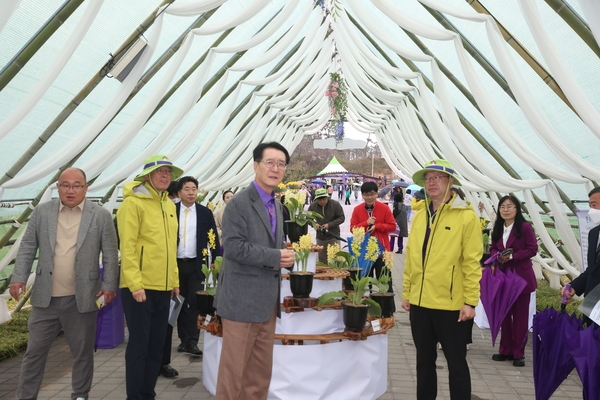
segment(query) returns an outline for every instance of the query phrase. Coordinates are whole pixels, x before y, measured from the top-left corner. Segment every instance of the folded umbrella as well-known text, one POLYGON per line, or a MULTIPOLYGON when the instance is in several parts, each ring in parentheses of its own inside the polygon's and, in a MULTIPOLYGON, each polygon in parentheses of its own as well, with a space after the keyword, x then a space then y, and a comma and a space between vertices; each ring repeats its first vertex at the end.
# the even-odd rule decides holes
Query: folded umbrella
POLYGON ((497 268, 494 271, 489 268, 484 268, 480 282, 481 288, 481 300, 483 305, 489 322, 492 339, 492 343, 494 346, 502 323, 517 298, 521 295, 527 284, 525 280, 513 271, 509 269, 506 273, 497 268))
POLYGON ((595 329, 594 324, 570 337, 566 342, 566 345, 582 382, 583 386, 584 398, 588 400, 596 400, 600 399, 600 386, 597 381, 600 376, 600 329, 595 329))
POLYGON ((536 400, 548 400, 575 367, 566 344, 569 339, 577 334, 582 328, 582 321, 574 315, 569 315, 564 312, 559 312, 551 307, 534 315, 533 328, 533 367, 535 394, 536 400))

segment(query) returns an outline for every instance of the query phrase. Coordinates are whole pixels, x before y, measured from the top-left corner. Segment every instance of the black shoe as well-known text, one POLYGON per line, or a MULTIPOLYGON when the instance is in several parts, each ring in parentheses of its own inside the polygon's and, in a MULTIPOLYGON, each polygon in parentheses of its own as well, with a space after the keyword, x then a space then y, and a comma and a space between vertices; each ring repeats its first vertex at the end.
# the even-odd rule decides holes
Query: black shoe
POLYGON ((399 250, 394 253, 398 254, 402 254, 402 249, 399 250))
POLYGON ((182 343, 177 347, 177 352, 185 352, 185 345, 186 344, 182 343))
POLYGON ((519 358, 513 360, 513 366, 518 367, 524 367, 525 365, 524 357, 519 358))
POLYGON ((514 357, 511 355, 495 354, 492 356, 492 360, 497 361, 503 361, 510 360, 514 360, 514 357))
POLYGON ((189 354, 200 356, 203 354, 201 350, 197 347, 197 345, 193 343, 188 343, 184 348, 184 352, 188 353, 189 354))
POLYGON ((168 364, 165 364, 161 366, 160 373, 163 377, 170 378, 174 378, 178 376, 178 371, 173 368, 168 364))

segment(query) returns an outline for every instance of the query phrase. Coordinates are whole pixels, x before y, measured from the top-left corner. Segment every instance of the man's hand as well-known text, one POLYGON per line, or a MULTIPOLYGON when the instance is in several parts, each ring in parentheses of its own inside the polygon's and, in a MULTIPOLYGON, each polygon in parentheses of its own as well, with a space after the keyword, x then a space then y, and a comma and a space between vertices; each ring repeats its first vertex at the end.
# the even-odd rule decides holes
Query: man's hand
POLYGON ((26 289, 25 283, 19 282, 14 282, 10 284, 9 294, 17 301, 19 301, 20 295, 21 293, 25 293, 26 289))
POLYGON ((370 233, 374 232, 375 228, 375 225, 369 225, 368 230, 367 228, 366 233, 370 233))
POLYGON ((409 311, 410 311, 410 302, 407 300, 403 300, 401 304, 401 306, 404 310, 409 311))
POLYGON ((146 300, 146 296, 145 291, 143 288, 132 292, 132 295, 135 301, 138 302, 145 302, 146 300))
MULTIPOLYGON (((568 289, 570 290, 565 290, 565 288, 564 286, 561 290, 561 296, 566 296, 567 298, 567 302, 569 302, 576 293, 575 294, 575 289, 571 288, 568 289)), ((12 285, 11 286, 12 288, 12 285)), ((11 293, 12 295, 12 292, 11 293)))
POLYGON ((322 227, 320 228, 329 229, 329 224, 327 223, 320 226, 322 227))
POLYGON ((292 266, 293 266, 295 259, 295 253, 293 250, 287 249, 281 249, 280 251, 281 253, 280 268, 288 268, 292 266))
POLYGON ((372 216, 367 219, 367 225, 374 225, 376 221, 376 218, 372 216))
POLYGON ((474 308, 469 305, 463 305, 459 313, 459 317, 458 322, 461 322, 469 320, 474 318, 476 314, 474 308))
POLYGON ((317 223, 315 223, 315 230, 317 230, 317 231, 321 229, 323 226, 317 223))
POLYGON ((100 290, 96 295, 97 298, 104 296, 104 304, 105 306, 109 304, 116 296, 116 292, 114 291, 110 291, 100 290))
POLYGON ((180 288, 179 287, 175 287, 172 289, 172 293, 171 297, 174 297, 179 296, 180 292, 180 288))

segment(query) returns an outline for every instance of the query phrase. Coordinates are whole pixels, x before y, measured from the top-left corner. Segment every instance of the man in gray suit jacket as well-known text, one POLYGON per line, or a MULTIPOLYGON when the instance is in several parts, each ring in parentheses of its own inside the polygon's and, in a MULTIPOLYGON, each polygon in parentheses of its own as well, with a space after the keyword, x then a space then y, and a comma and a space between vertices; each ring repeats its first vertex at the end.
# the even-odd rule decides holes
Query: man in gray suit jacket
POLYGON ((215 302, 217 314, 221 316, 223 327, 223 343, 218 373, 216 396, 217 400, 232 399, 266 399, 271 378, 275 325, 275 317, 279 316, 281 269, 293 266, 294 252, 285 248, 283 241, 283 217, 281 205, 274 197, 274 190, 281 182, 290 159, 288 151, 279 143, 271 142, 258 145, 253 152, 255 179, 247 188, 234 196, 227 205, 223 217, 223 227, 224 257, 215 302))
POLYGON ((10 286, 10 294, 17 300, 24 291, 38 248, 39 257, 35 273, 36 278, 31 299, 33 309, 28 322, 29 334, 27 350, 23 358, 20 379, 16 395, 17 399, 36 399, 41 384, 47 356, 53 341, 62 329, 67 339, 73 358, 72 385, 72 399, 87 399, 93 380, 93 350, 95 339, 98 306, 96 300, 103 295, 104 304, 110 303, 115 297, 118 284, 118 262, 116 233, 110 212, 85 199, 87 189, 85 173, 81 169, 69 168, 60 175, 57 185, 60 199, 55 199, 37 206, 28 224, 18 252, 10 286), (103 276, 102 280, 98 263, 102 252, 103 276))

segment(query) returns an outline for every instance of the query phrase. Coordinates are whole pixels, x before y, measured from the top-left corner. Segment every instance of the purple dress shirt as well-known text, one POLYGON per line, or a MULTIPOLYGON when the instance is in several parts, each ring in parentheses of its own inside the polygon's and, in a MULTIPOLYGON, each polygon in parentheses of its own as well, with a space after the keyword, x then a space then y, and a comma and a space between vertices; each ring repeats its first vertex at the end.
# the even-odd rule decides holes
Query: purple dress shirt
POLYGON ((275 197, 274 192, 268 193, 261 188, 256 181, 252 181, 261 199, 265 206, 269 218, 273 240, 275 240, 276 236, 276 222, 277 222, 276 218, 275 197))

